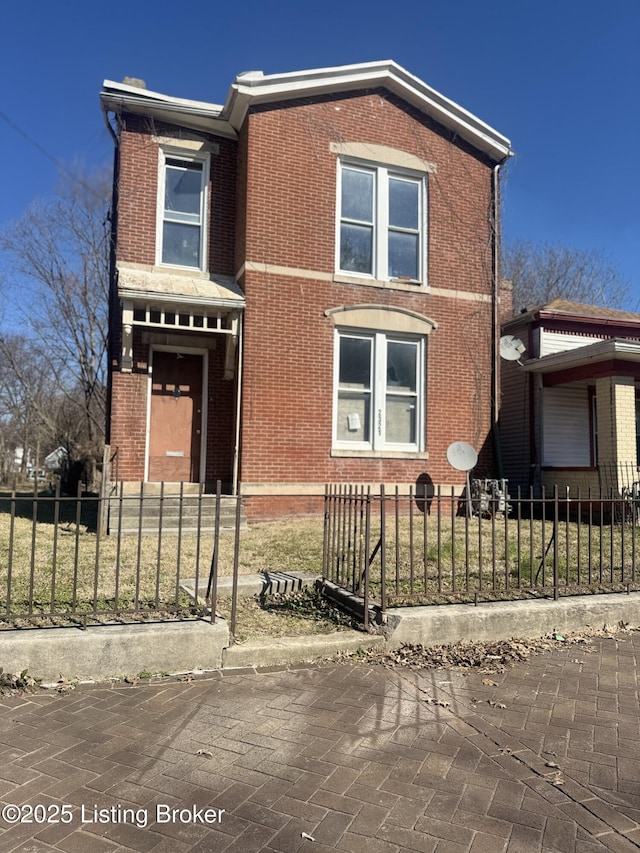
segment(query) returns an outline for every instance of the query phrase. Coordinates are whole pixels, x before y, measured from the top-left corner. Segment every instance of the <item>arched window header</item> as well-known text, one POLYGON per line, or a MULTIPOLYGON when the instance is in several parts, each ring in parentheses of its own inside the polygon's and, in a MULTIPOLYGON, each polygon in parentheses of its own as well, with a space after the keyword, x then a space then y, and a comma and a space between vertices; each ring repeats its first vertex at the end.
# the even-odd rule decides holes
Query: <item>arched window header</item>
POLYGON ((350 306, 340 306, 326 310, 325 314, 337 328, 348 328, 381 329, 389 332, 426 335, 437 328, 436 322, 425 316, 407 309, 371 304, 363 304, 350 306))

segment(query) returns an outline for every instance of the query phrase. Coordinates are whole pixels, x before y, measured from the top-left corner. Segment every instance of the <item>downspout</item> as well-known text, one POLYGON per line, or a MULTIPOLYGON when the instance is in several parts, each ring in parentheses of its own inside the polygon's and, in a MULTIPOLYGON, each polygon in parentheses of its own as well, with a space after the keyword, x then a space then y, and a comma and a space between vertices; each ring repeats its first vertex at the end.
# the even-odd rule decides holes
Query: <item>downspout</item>
POLYGON ((499 279, 500 259, 499 255, 500 235, 500 212, 499 173, 501 164, 497 164, 493 169, 492 175, 493 205, 492 287, 492 322, 493 326, 492 343, 492 371, 491 416, 494 455, 498 478, 503 479, 504 471, 499 424, 500 398, 500 362, 499 349, 500 327, 499 304, 499 279))
POLYGON ((241 420, 242 384, 243 348, 243 326, 244 312, 241 311, 238 321, 238 350, 237 355, 238 361, 237 376, 236 420, 233 465, 232 486, 232 495, 238 495, 238 489, 239 456, 240 448, 241 420))
MULTIPOLYGON (((120 140, 109 119, 107 109, 102 110, 105 124, 114 142, 114 151, 112 185, 112 195, 109 213, 110 228, 109 247, 109 287, 107 343, 107 387, 105 413, 105 444, 111 446, 111 424, 113 387, 113 364, 114 352, 113 329, 114 317, 119 308, 117 296, 116 267, 116 245, 118 237, 118 202, 120 159, 120 140)), ((117 356, 119 366, 121 359, 117 356)))
POLYGON ((103 115, 103 119, 106 126, 108 130, 114 141, 116 148, 117 148, 119 144, 119 140, 117 134, 114 130, 109 120, 108 115, 108 111, 105 109, 102 110, 103 115))

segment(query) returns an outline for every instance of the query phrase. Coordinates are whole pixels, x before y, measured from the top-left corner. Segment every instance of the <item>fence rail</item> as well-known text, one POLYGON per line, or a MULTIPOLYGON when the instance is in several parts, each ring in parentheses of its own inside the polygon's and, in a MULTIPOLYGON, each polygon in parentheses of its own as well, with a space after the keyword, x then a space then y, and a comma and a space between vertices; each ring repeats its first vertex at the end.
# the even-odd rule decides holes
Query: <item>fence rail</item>
MULTIPOLYGON (((201 487, 195 494, 186 493, 182 485, 178 493, 170 493, 163 485, 157 494, 147 494, 142 486, 139 493, 127 494, 121 483, 110 494, 82 495, 80 485, 76 497, 61 495, 59 485, 55 494, 22 494, 15 492, 0 494, 0 563, 7 571, 0 576, 0 626, 16 627, 34 624, 86 624, 123 619, 208 618, 215 622, 221 540, 237 588, 241 498, 222 496, 219 482, 215 494, 206 494, 201 487), (222 528, 235 527, 235 537, 220 537, 222 528), (111 536, 100 535, 108 519, 111 536)), ((230 627, 234 631, 235 606, 230 627)))
POLYGON ((572 499, 555 488, 551 494, 511 496, 507 512, 494 512, 463 496, 438 489, 432 496, 410 490, 408 494, 386 493, 383 485, 376 494, 369 488, 342 485, 326 488, 323 577, 364 599, 365 625, 370 602, 375 602, 383 612, 390 606, 533 597, 549 597, 605 591, 629 591, 640 587, 640 574, 636 566, 640 555, 640 500, 637 492, 629 491, 623 496, 604 498, 578 492, 572 499))
POLYGON ((365 489, 359 486, 327 486, 324 519, 289 518, 279 530, 257 526, 243 534, 244 497, 221 495, 220 483, 215 493, 159 490, 128 494, 121 483, 105 496, 0 492, 0 628, 36 624, 80 624, 118 620, 205 617, 215 621, 218 606, 230 611, 230 631, 235 634, 239 573, 272 570, 316 572, 363 600, 365 627, 372 602, 383 611, 398 605, 567 595, 600 591, 627 591, 640 588, 640 491, 632 488, 608 498, 585 493, 571 497, 556 490, 540 498, 519 493, 510 498, 508 512, 496 512, 497 504, 438 490, 433 494, 365 489), (221 574, 232 580, 222 602, 219 581, 221 574), (99 535, 99 519, 107 518, 110 536, 99 535))

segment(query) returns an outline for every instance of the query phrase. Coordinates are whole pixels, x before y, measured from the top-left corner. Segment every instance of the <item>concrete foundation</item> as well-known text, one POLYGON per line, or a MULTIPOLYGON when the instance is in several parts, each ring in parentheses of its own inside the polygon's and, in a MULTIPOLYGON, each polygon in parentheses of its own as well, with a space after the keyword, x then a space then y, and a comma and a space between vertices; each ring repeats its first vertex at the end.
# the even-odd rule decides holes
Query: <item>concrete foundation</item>
POLYGON ((103 680, 137 674, 142 671, 172 673, 245 667, 280 666, 326 659, 339 652, 378 647, 396 648, 404 644, 441 645, 467 640, 496 640, 512 638, 537 638, 554 631, 562 634, 624 622, 636 626, 640 624, 640 593, 568 597, 557 601, 543 600, 396 608, 388 611, 384 634, 370 635, 356 631, 342 631, 329 634, 255 640, 231 646, 228 625, 222 618, 213 625, 206 620, 175 622, 93 626, 83 630, 71 627, 0 631, 0 666, 11 673, 25 670, 45 683, 55 683, 62 677, 71 680, 103 680))
POLYGON ((221 620, 212 625, 204 620, 177 622, 91 626, 84 630, 70 627, 13 630, 0 632, 0 664, 6 671, 19 672, 25 670, 45 683, 55 683, 62 677, 71 680, 105 680, 130 674, 135 675, 144 670, 154 673, 173 673, 197 670, 216 670, 222 667, 223 649, 229 645, 229 630, 226 622, 221 620))
POLYGON ((404 644, 444 645, 466 640, 495 640, 511 638, 537 638, 554 631, 562 634, 583 630, 588 627, 602 628, 604 624, 616 625, 621 621, 636 626, 640 623, 640 593, 573 596, 556 601, 548 600, 518 601, 397 608, 387 611, 386 637, 389 648, 396 648, 404 644))

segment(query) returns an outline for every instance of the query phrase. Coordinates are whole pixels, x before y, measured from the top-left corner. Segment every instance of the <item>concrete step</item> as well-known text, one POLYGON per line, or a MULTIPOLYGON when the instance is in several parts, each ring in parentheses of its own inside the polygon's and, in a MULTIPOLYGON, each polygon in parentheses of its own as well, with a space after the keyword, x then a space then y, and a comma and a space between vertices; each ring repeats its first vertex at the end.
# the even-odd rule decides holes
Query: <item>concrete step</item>
POLYGON ((294 637, 276 638, 267 638, 259 640, 249 640, 241 644, 232 645, 223 650, 223 669, 246 667, 255 667, 278 666, 311 662, 331 658, 340 652, 353 652, 375 648, 385 648, 385 638, 381 635, 372 635, 352 630, 346 630, 332 633, 294 637))
MULTIPOLYGON (((214 532, 217 508, 215 495, 206 494, 183 494, 182 497, 172 494, 160 496, 152 492, 137 496, 130 494, 117 495, 111 498, 109 509, 109 533, 117 533, 119 529, 123 533, 157 533, 161 526, 163 532, 177 531, 181 527, 183 532, 214 532)), ((236 498, 225 496, 220 498, 219 521, 221 529, 234 529, 236 521, 236 498)), ((241 530, 247 527, 243 508, 241 508, 240 520, 241 530)))
MULTIPOLYGON (((319 576, 313 574, 294 572, 264 572, 239 576, 237 583, 237 593, 240 598, 259 595, 291 593, 314 585, 319 576)), ((203 602, 206 598, 208 578, 199 577, 197 595, 195 589, 195 579, 186 579, 181 582, 181 588, 194 599, 203 602)), ((217 596, 225 598, 231 596, 233 580, 231 576, 218 577, 217 596)))
MULTIPOLYGON (((123 503, 120 507, 120 501, 111 502, 112 511, 123 518, 139 517, 148 518, 159 518, 162 514, 162 518, 175 518, 179 517, 196 519, 200 517, 214 520, 216 512, 215 502, 203 502, 200 507, 196 504, 171 505, 149 504, 145 501, 143 505, 132 503, 123 503)), ((220 504, 220 515, 230 518, 235 518, 235 502, 232 504, 220 504)))

